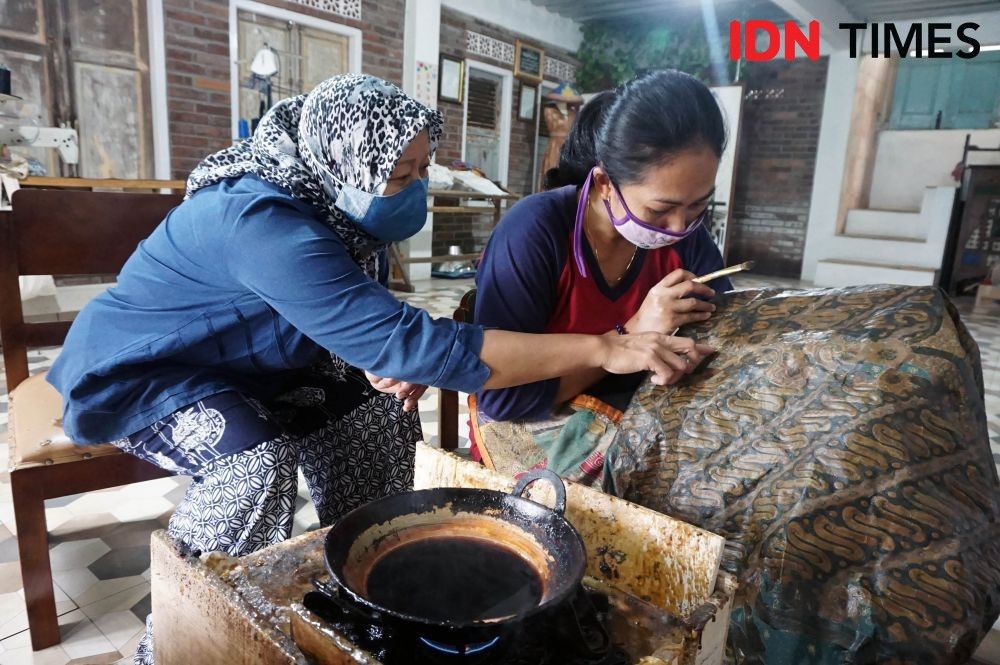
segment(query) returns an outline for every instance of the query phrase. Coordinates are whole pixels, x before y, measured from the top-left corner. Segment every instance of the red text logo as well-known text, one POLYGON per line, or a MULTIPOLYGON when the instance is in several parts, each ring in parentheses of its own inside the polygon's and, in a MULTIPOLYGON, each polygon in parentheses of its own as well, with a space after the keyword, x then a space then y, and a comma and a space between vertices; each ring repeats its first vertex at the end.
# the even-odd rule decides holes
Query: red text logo
POLYGON ((820 43, 819 21, 813 20, 808 23, 808 36, 804 33, 799 25, 793 21, 785 21, 784 26, 784 39, 776 23, 764 20, 749 20, 744 24, 734 20, 729 23, 729 55, 731 60, 738 60, 743 56, 748 61, 763 61, 775 59, 784 43, 784 59, 791 60, 795 58, 796 48, 800 48, 811 61, 819 59, 820 43), (762 32, 767 35, 767 44, 765 50, 760 50, 758 41, 762 32))

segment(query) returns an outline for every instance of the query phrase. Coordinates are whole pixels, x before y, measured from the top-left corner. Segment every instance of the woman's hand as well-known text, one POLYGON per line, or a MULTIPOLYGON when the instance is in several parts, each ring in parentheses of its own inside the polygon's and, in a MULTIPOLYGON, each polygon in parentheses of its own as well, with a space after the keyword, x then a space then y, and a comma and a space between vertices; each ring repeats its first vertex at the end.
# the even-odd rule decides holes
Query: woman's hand
POLYGON ((403 411, 408 412, 418 409, 418 399, 427 391, 427 386, 423 385, 404 382, 389 378, 385 378, 379 377, 366 371, 365 375, 374 389, 382 393, 395 395, 397 399, 403 401, 403 411))
POLYGON ((652 382, 658 385, 672 385, 694 370, 704 358, 716 351, 713 347, 696 343, 688 338, 670 336, 660 333, 647 332, 627 335, 605 335, 600 337, 605 350, 601 360, 601 367, 609 373, 624 374, 647 370, 653 373, 652 382))
POLYGON ((650 289, 639 310, 625 325, 630 332, 648 332, 669 333, 689 323, 707 320, 716 309, 713 304, 700 300, 693 296, 714 297, 715 291, 706 285, 694 282, 695 275, 687 271, 678 269, 672 272, 650 289))

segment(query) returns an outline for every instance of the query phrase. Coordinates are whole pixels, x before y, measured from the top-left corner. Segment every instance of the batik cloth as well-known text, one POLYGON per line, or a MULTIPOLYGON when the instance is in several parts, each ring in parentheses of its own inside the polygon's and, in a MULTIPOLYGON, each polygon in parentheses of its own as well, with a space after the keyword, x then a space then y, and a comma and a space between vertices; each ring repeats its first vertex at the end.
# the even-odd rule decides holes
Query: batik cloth
POLYGON ((862 287, 813 291, 751 290, 722 295, 713 300, 719 307, 708 322, 686 327, 679 333, 720 349, 700 371, 669 387, 642 385, 627 408, 607 461, 613 491, 621 497, 726 537, 722 567, 740 578, 730 629, 730 654, 736 663, 966 663, 1000 613, 1000 485, 989 445, 979 351, 949 300, 936 288, 862 287))

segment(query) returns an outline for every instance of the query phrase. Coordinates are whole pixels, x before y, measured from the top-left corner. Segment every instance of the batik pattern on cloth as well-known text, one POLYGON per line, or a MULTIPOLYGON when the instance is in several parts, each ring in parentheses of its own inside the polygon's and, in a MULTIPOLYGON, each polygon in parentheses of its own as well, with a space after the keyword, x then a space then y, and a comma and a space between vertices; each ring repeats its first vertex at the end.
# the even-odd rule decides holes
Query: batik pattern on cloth
MULTIPOLYGON (((369 501, 412 488, 415 445, 422 437, 418 413, 402 411, 402 402, 372 389, 359 371, 351 369, 345 376, 329 363, 296 376, 297 382, 267 407, 251 397, 229 392, 206 398, 115 444, 118 448, 169 470, 195 476, 170 520, 167 531, 183 546, 194 552, 223 551, 232 556, 242 556, 287 539, 292 532, 297 492, 297 469, 302 468, 322 526, 329 526, 346 512, 369 501), (238 452, 221 455, 227 440, 238 452), (247 449, 237 442, 241 440, 257 442, 247 449)), ((147 630, 133 661, 137 665, 152 665, 153 645, 152 621, 147 620, 147 630)))
POLYGON ((175 474, 184 475, 197 475, 205 466, 215 460, 280 437, 284 430, 267 409, 256 399, 234 391, 216 394, 180 409, 169 416, 114 444, 124 451, 141 457, 175 474))
POLYGON ((733 657, 738 663, 965 663, 1000 612, 1000 490, 987 436, 979 353, 950 302, 935 288, 869 287, 818 291, 743 291, 716 297, 717 310, 710 321, 680 331, 720 350, 703 369, 669 388, 643 384, 627 410, 607 462, 615 491, 621 497, 722 535, 728 540, 722 565, 741 579, 729 637, 733 657))

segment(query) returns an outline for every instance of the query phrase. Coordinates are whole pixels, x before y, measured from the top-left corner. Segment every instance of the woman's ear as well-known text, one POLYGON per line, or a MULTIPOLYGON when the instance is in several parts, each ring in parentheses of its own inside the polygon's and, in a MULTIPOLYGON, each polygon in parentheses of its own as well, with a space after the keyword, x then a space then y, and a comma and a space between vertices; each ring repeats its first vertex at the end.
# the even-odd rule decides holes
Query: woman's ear
POLYGON ((592 186, 600 198, 607 201, 611 199, 612 195, 612 184, 609 177, 602 167, 599 166, 594 169, 592 186))

